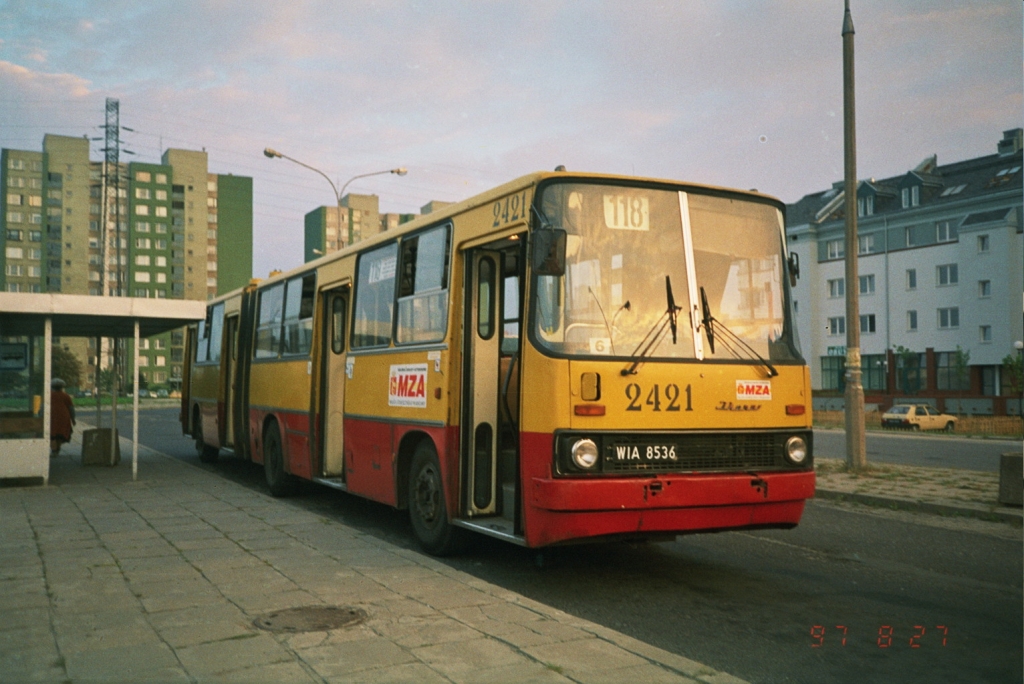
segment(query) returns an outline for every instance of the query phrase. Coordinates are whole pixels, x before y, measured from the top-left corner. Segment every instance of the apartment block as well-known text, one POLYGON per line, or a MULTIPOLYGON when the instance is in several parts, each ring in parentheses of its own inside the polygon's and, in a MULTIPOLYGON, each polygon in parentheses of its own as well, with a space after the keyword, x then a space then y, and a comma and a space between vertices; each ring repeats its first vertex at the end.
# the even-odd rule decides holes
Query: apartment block
POLYGON ((310 261, 382 232, 394 229, 399 225, 415 218, 417 214, 379 213, 379 197, 374 195, 346 194, 341 200, 341 207, 325 206, 318 207, 305 215, 304 261, 310 261))
MULTIPOLYGON (((252 268, 252 178, 209 173, 206 152, 168 149, 159 164, 137 162, 115 165, 90 160, 88 139, 47 134, 41 152, 6 149, 0 150, 0 236, 3 242, 0 252, 0 289, 15 292, 54 292, 98 296, 124 296, 205 300, 248 283, 252 268), (222 260, 221 245, 231 247, 222 260)), ((140 372, 149 388, 176 389, 180 383, 183 360, 183 335, 176 332, 143 341, 140 346, 140 372)), ((85 388, 91 387, 97 363, 106 368, 107 343, 97 350, 95 340, 60 340, 84 362, 85 388)))
POLYGON ((787 233, 790 250, 800 258, 801 276, 793 292, 793 305, 803 352, 810 363, 816 408, 842 409, 845 378, 846 326, 859 324, 865 403, 883 409, 903 401, 927 402, 945 411, 984 415, 1020 414, 1020 397, 1012 395, 1003 359, 1017 354, 1024 335, 1024 238, 1024 190, 1021 129, 1011 129, 997 142, 995 154, 942 165, 933 154, 905 173, 891 178, 861 180, 857 187, 858 227, 858 283, 845 283, 845 189, 842 181, 823 191, 812 193, 787 207, 787 233), (860 321, 845 320, 845 296, 851 286, 859 289, 860 321))

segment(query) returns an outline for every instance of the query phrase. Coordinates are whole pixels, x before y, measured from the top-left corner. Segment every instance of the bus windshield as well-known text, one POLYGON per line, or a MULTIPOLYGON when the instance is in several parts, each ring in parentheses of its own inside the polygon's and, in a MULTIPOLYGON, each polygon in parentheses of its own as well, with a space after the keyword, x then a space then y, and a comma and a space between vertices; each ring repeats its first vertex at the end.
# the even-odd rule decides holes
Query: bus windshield
MULTIPOLYGON (((558 355, 631 357, 641 354, 652 359, 692 359, 698 356, 693 332, 700 321, 691 321, 690 311, 701 311, 698 291, 703 288, 717 329, 726 328, 764 359, 798 361, 785 304, 781 211, 771 204, 735 198, 662 189, 588 183, 562 183, 545 186, 538 205, 544 224, 567 230, 566 267, 564 276, 534 276, 534 338, 545 348, 558 355), (670 298, 678 309, 676 332, 666 324, 670 298), (660 339, 644 352, 653 334, 663 329, 660 339), (687 251, 692 251, 693 275, 688 272, 687 251)), ((712 352, 704 326, 699 327, 704 358, 750 358, 735 345, 718 343, 712 352)))

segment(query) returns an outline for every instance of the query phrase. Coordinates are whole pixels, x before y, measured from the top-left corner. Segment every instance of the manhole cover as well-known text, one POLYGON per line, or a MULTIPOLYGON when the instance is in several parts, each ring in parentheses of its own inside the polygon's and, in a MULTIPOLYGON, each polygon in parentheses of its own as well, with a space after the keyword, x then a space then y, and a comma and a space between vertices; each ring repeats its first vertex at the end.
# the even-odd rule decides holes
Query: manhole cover
POLYGON ((261 629, 277 632, 294 632, 323 631, 347 627, 362 623, 367 617, 366 612, 358 608, 334 606, 309 606, 276 611, 254 619, 254 625, 261 629))

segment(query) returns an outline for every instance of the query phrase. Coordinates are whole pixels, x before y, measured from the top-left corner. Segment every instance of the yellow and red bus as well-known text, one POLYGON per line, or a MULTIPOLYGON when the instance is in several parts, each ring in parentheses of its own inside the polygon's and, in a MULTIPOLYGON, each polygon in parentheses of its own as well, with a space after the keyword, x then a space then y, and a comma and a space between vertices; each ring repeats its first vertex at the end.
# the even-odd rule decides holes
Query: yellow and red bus
POLYGON ((212 301, 206 320, 191 328, 180 420, 206 461, 225 449, 263 466, 272 495, 290 495, 302 478, 407 510, 420 545, 433 554, 453 553, 472 531, 533 547, 589 540, 658 537, 705 531, 795 527, 814 488, 809 370, 798 348, 789 293, 799 265, 786 255, 783 203, 762 194, 662 180, 557 171, 532 174, 212 301))

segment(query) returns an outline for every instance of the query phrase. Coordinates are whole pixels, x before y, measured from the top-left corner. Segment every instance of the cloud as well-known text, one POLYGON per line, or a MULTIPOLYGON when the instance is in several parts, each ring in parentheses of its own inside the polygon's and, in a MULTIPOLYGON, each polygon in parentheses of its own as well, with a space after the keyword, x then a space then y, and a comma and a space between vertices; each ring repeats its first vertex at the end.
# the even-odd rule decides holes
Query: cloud
MULTIPOLYGON (((54 6, 24 0, 0 8, 0 57, 20 75, 0 71, 2 119, 91 128, 101 122, 103 96, 120 97, 122 122, 138 131, 126 137, 143 158, 155 160, 166 146, 209 150, 211 169, 254 176, 258 251, 267 252, 256 271, 295 265, 301 254, 302 215, 334 199, 324 179, 295 165, 260 155, 269 145, 322 170, 340 183, 358 173, 401 165, 411 168, 407 178, 371 178, 353 183, 353 191, 379 193, 383 210, 414 211, 431 199, 457 200, 527 172, 560 164, 579 170, 633 173, 762 190, 790 202, 842 178, 841 5, 809 1, 634 3, 558 0, 540 3, 439 0, 435 2, 293 0, 252 4, 228 0, 193 2, 111 0, 54 6), (44 54, 46 74, 31 59, 44 54)), ((854 8, 857 52, 859 168, 863 176, 893 176, 936 150, 946 162, 991 152, 1003 129, 1017 124, 1021 107, 1021 4, 995 0, 954 1, 858 0, 854 8)))

